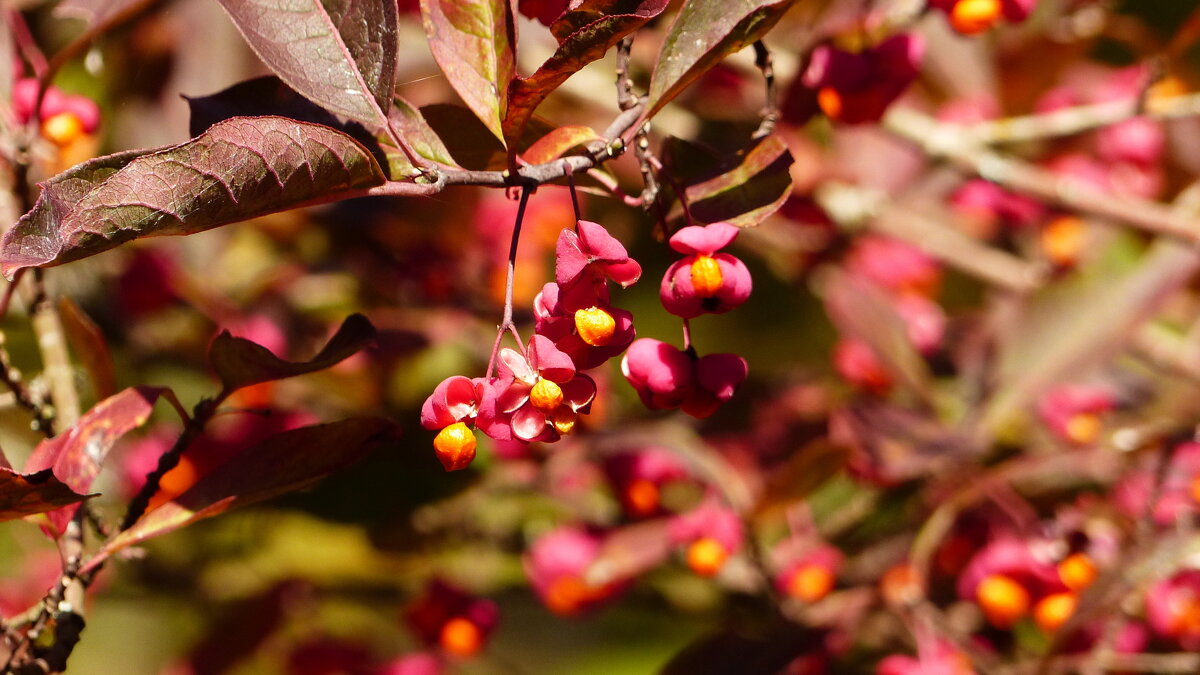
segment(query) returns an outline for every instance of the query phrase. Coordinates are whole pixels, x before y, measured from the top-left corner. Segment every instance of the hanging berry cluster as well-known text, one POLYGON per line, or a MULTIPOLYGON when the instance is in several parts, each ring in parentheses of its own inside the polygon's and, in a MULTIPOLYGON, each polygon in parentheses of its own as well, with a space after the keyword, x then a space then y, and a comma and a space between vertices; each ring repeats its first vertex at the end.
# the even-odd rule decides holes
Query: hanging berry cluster
MULTIPOLYGON (((433 442, 437 456, 447 471, 466 468, 476 455, 476 429, 499 441, 554 442, 574 430, 580 416, 588 413, 597 391, 595 381, 582 371, 596 368, 629 350, 622 362, 623 373, 650 409, 681 409, 694 417, 707 417, 731 396, 748 374, 745 360, 734 354, 698 355, 691 342, 688 320, 705 313, 722 314, 744 303, 751 290, 751 276, 742 261, 722 251, 740 231, 727 223, 683 227, 669 240, 672 248, 686 256, 668 268, 659 292, 664 308, 684 320, 684 350, 653 339, 636 340, 632 313, 612 306, 609 281, 625 289, 640 279, 642 267, 602 225, 582 219, 576 199, 576 227, 560 232, 555 249, 555 281, 546 284, 533 301, 534 333, 525 345, 512 320, 512 279, 515 255, 510 255, 506 307, 485 377, 452 376, 441 382, 423 404, 421 419, 424 427, 439 430, 433 442), (499 348, 505 333, 513 334, 518 348, 499 348)), ((515 252, 529 191, 522 193, 510 251, 515 252)))

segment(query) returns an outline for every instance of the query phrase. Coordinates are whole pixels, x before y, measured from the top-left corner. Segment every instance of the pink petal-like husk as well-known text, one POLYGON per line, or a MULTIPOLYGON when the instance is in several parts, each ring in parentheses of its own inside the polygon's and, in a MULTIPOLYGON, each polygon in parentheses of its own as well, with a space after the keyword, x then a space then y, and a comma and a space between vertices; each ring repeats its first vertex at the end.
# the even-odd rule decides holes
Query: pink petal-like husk
POLYGON ((513 412, 511 422, 513 433, 516 438, 527 441, 538 440, 547 430, 547 419, 544 413, 531 405, 525 405, 513 412))
POLYGON ((503 348, 500 353, 498 370, 501 378, 510 377, 531 384, 536 383, 537 373, 526 358, 511 348, 503 348))
POLYGON ((666 343, 652 339, 644 338, 635 341, 629 348, 622 362, 622 371, 635 389, 644 389, 653 394, 677 396, 682 397, 692 386, 692 360, 683 352, 666 343))
POLYGON ((1002 10, 1006 20, 1014 23, 1024 21, 1032 11, 1035 5, 1037 0, 1003 0, 1002 5, 1002 10))
POLYGON ((560 234, 556 244, 555 274, 557 283, 563 286, 579 278, 589 263, 588 255, 583 251, 579 236, 572 230, 564 229, 560 234))
POLYGON ((691 265, 694 260, 692 255, 671 265, 666 272, 660 287, 660 301, 667 312, 685 319, 697 317, 704 312, 701 304, 703 299, 697 295, 691 281, 691 265))
POLYGON ((575 374, 576 370, 574 364, 569 356, 557 348, 550 339, 542 335, 535 335, 531 339, 528 347, 529 365, 542 377, 560 384, 569 381, 575 374))
POLYGON ((719 253, 713 257, 722 273, 723 282, 715 297, 720 301, 717 307, 708 311, 718 314, 729 311, 743 304, 749 296, 752 290, 752 278, 749 271, 739 259, 729 254, 719 253))
POLYGON ((625 247, 602 226, 595 222, 580 220, 577 224, 578 237, 581 243, 580 247, 590 260, 608 263, 622 263, 628 261, 629 257, 625 247))
POLYGON ((804 84, 808 87, 815 90, 828 86, 836 87, 839 91, 857 89, 871 78, 872 72, 868 59, 859 54, 855 54, 839 49, 828 44, 821 44, 812 50, 808 65, 801 76, 804 84))
POLYGON ((532 386, 519 380, 509 378, 505 380, 508 386, 501 385, 494 388, 496 393, 495 408, 500 413, 512 413, 528 401, 532 386))
POLYGON ((591 403, 595 397, 597 389, 594 380, 589 376, 582 374, 578 374, 570 381, 562 385, 563 399, 563 404, 568 406, 575 412, 587 412, 591 403))
POLYGON ((711 354, 699 359, 695 366, 696 376, 700 387, 712 393, 721 402, 728 401, 746 378, 748 373, 748 365, 744 358, 734 354, 711 354))
POLYGON ((623 262, 615 263, 604 263, 602 268, 605 275, 623 288, 627 288, 638 281, 642 273, 641 265, 632 258, 623 262))
POLYGON ((429 429, 440 429, 473 416, 476 412, 482 392, 482 382, 477 383, 463 376, 453 376, 440 382, 433 392, 425 401, 422 407, 421 418, 422 425, 429 429))
POLYGON ((480 404, 475 427, 493 439, 505 441, 513 440, 511 424, 511 412, 503 412, 498 409, 500 395, 511 386, 512 380, 503 381, 493 380, 485 385, 483 399, 480 404))
POLYGON ((719 222, 703 226, 690 226, 682 228, 670 238, 669 243, 672 249, 685 255, 696 254, 710 255, 732 242, 740 232, 739 228, 727 223, 719 222))
POLYGON ((556 314, 573 316, 575 311, 595 306, 605 307, 611 302, 608 287, 601 276, 585 274, 572 283, 559 287, 557 299, 553 309, 556 314))

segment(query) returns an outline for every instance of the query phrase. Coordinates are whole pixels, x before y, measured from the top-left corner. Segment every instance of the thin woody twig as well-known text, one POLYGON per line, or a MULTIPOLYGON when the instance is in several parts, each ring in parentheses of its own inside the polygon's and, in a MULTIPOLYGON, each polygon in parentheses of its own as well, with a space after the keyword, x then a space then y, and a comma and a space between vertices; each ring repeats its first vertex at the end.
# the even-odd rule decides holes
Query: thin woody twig
POLYGON ((1139 114, 1139 103, 1144 100, 1144 105, 1140 113, 1158 119, 1168 119, 1200 115, 1200 93, 1167 98, 1141 97, 1066 108, 1050 112, 990 120, 960 127, 964 133, 979 143, 993 144, 1022 142, 1073 135, 1097 129, 1124 121, 1139 114))
POLYGON ((775 80, 771 53, 760 39, 754 43, 755 57, 755 64, 762 74, 765 84, 765 101, 764 106, 760 113, 761 121, 758 127, 752 135, 752 139, 756 140, 767 137, 773 132, 779 117, 777 86, 775 80))

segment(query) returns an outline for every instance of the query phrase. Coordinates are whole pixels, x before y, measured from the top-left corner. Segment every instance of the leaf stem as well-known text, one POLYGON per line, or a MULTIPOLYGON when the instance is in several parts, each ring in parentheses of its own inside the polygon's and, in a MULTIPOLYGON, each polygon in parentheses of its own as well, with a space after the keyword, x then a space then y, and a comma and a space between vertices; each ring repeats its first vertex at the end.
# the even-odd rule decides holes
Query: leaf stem
POLYGON ((495 364, 505 332, 511 332, 519 348, 524 355, 524 347, 522 339, 513 322, 513 299, 516 258, 523 221, 529 197, 533 190, 527 187, 522 189, 516 217, 513 228, 507 264, 505 292, 505 303, 501 322, 498 327, 496 336, 486 371, 486 379, 492 380, 495 364))

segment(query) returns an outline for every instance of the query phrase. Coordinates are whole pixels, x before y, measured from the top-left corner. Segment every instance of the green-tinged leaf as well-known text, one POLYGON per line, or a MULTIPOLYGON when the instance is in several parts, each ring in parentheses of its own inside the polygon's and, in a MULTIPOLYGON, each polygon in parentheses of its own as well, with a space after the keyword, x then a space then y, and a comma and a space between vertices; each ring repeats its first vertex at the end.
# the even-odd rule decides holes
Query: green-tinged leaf
POLYGON ((52 511, 84 500, 89 496, 75 493, 71 488, 55 477, 52 470, 46 469, 25 475, 19 474, 7 468, 0 468, 0 521, 12 520, 52 511))
POLYGON ((188 234, 270 213, 338 198, 338 194, 379 185, 386 180, 376 161, 363 146, 345 134, 330 128, 279 117, 235 118, 219 123, 189 142, 147 153, 124 153, 88 162, 46 182, 35 207, 0 239, 0 262, 6 275, 25 267, 49 267, 93 255, 133 239, 150 236, 188 234))
POLYGON ((248 386, 264 382, 288 378, 329 368, 358 352, 365 347, 375 343, 377 336, 374 326, 361 314, 350 315, 321 350, 311 360, 300 362, 289 362, 279 358, 266 348, 245 338, 234 337, 227 331, 223 331, 215 338, 210 346, 208 356, 211 366, 221 380, 226 393, 248 386))
POLYGON ((396 97, 389 115, 392 127, 404 138, 418 155, 440 164, 451 167, 459 167, 438 135, 429 124, 419 110, 400 97, 396 97))
MULTIPOLYGON (((127 389, 99 403, 86 413, 69 429, 55 437, 41 442, 28 459, 24 470, 31 474, 51 469, 56 478, 73 491, 82 493, 89 490, 110 450, 123 435, 143 425, 149 417, 155 403, 166 389, 153 387, 136 387, 127 389)), ((62 534, 76 510, 77 506, 68 506, 48 514, 49 533, 56 537, 62 534)))
POLYGON ((930 396, 930 375, 924 360, 910 341, 905 323, 894 308, 894 301, 880 288, 861 279, 836 271, 830 271, 825 280, 825 305, 830 318, 843 336, 860 339, 867 343, 892 375, 907 388, 928 400, 930 396))
MULTIPOLYGON (((588 64, 601 58, 619 41, 661 13, 667 6, 667 0, 645 0, 625 9, 612 2, 611 9, 628 12, 616 14, 598 14, 594 20, 562 38, 556 52, 530 77, 513 79, 508 88, 508 102, 503 121, 504 138, 509 147, 513 147, 524 131, 525 126, 539 104, 573 74, 588 64)), ((555 26, 580 15, 569 11, 555 26)))
POLYGON ((398 12, 396 3, 360 0, 219 0, 253 50, 280 78, 294 89, 330 111, 377 129, 385 127, 394 91, 398 43, 397 38, 398 12))
POLYGON ((497 139, 505 140, 502 123, 506 116, 509 84, 515 75, 516 31, 510 4, 504 0, 421 0, 422 17, 431 52, 451 85, 467 105, 497 139))
POLYGON ((786 145, 777 136, 769 136, 742 152, 725 165, 721 174, 709 179, 688 185, 685 190, 692 218, 708 223, 725 221, 739 226, 754 226, 779 209, 792 191, 791 167, 793 158, 786 145))
POLYGON ((201 478, 180 496, 147 512, 131 527, 111 539, 87 563, 84 569, 90 569, 115 552, 232 509, 262 501, 281 494, 303 488, 356 462, 380 445, 395 438, 398 431, 392 422, 376 418, 356 418, 333 423, 304 427, 279 434, 243 451, 201 478))
POLYGON ((645 118, 651 116, 706 71, 729 55, 753 43, 767 33, 797 0, 687 0, 669 30, 660 52, 651 80, 645 118))
POLYGON ((1127 258, 1131 247, 1137 246, 1130 237, 1121 237, 1095 263, 1038 294, 1027 307, 1017 308, 1021 315, 1006 317, 1006 323, 1017 328, 1001 335, 996 392, 987 404, 981 424, 992 433, 1012 423, 1018 414, 1055 383, 1068 381, 1120 352, 1135 329, 1156 314, 1173 292, 1189 282, 1200 268, 1200 256, 1194 248, 1174 241, 1158 241, 1132 266, 1127 258))
POLYGON ((594 141, 603 141, 602 137, 589 127, 580 125, 559 127, 536 141, 522 153, 522 157, 528 164, 541 164, 551 161, 560 157, 573 147, 585 145, 594 141))

